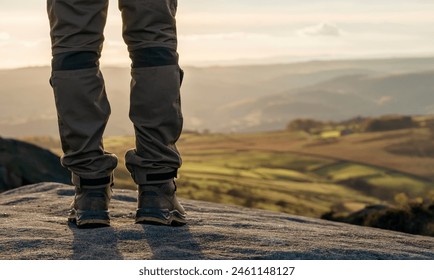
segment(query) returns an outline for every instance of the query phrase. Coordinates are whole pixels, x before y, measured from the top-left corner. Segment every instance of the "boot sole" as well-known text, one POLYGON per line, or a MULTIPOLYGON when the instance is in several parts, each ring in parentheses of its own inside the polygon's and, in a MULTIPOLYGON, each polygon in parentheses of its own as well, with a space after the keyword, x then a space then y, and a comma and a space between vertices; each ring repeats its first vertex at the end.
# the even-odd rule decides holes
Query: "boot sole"
POLYGON ((186 224, 186 217, 177 210, 170 211, 166 209, 152 209, 154 208, 148 209, 142 208, 137 210, 135 222, 138 224, 149 224, 160 225, 177 226, 181 226, 186 224))
POLYGON ((109 211, 105 211, 79 210, 76 211, 72 210, 68 219, 69 222, 72 223, 76 224, 78 228, 90 228, 103 227, 110 226, 110 222, 109 211))

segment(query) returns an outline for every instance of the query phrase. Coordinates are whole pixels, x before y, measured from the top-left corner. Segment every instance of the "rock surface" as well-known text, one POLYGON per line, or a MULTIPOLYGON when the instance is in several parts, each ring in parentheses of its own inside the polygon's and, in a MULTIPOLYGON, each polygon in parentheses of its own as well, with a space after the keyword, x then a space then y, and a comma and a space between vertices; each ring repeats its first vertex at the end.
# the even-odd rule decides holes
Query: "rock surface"
POLYGON ((189 217, 189 225, 181 227, 169 227, 150 225, 137 225, 133 223, 135 208, 136 192, 128 190, 115 190, 111 207, 112 227, 92 229, 77 229, 75 225, 68 224, 65 217, 68 207, 74 195, 73 187, 56 183, 41 183, 18 188, 0 194, 0 259, 358 259, 434 259, 434 238, 356 226, 284 214, 188 200, 182 200, 189 217))
POLYGON ((59 157, 47 150, 25 142, 11 139, 5 139, 0 137, 0 192, 25 185, 49 181, 49 182, 70 183, 70 174, 68 170, 61 166, 59 157))

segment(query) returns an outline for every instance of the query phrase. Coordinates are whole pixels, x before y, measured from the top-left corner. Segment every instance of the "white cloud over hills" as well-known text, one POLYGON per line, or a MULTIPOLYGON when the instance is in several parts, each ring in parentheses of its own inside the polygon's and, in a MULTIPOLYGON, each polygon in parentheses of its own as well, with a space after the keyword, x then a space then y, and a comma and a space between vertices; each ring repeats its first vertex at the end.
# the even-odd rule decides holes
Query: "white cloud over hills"
POLYGON ((325 36, 338 37, 342 35, 343 31, 334 24, 330 23, 323 22, 316 25, 303 28, 297 31, 297 34, 307 36, 325 36))

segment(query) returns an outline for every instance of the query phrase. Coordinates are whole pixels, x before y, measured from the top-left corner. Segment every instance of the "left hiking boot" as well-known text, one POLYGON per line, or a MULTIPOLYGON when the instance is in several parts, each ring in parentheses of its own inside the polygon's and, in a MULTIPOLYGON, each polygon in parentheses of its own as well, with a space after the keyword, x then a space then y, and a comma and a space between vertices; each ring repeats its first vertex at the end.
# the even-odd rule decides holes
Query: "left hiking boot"
POLYGON ((136 223, 142 223, 164 225, 180 226, 186 224, 186 213, 183 207, 176 198, 176 191, 177 187, 173 180, 167 182, 150 185, 140 185, 138 188, 138 206, 136 214, 136 223))
POLYGON ((112 193, 112 179, 109 177, 105 178, 88 180, 81 179, 80 183, 76 185, 75 196, 70 208, 69 213, 68 221, 76 224, 80 228, 89 228, 110 226, 109 205, 112 193))

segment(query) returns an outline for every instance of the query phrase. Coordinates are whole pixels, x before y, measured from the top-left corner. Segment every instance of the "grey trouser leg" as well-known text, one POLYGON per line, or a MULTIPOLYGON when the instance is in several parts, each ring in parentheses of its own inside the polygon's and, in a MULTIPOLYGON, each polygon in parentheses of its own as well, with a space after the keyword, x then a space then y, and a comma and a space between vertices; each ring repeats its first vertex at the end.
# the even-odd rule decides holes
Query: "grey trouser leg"
POLYGON ((53 59, 52 64, 52 75, 50 81, 53 88, 58 115, 59 131, 64 154, 61 160, 63 165, 72 171, 73 175, 86 179, 97 179, 111 176, 112 172, 117 164, 117 157, 104 151, 102 138, 105 127, 110 114, 110 106, 106 95, 103 77, 99 69, 98 61, 104 40, 103 33, 107 14, 108 0, 47 0, 47 9, 50 21, 53 59))
POLYGON ((178 65, 177 42, 175 17, 177 4, 177 0, 119 0, 119 7, 122 13, 123 23, 123 36, 129 50, 132 61, 132 72, 130 110, 130 118, 134 125, 136 138, 136 148, 126 152, 126 165, 136 183, 140 185, 173 179, 176 175, 176 171, 181 165, 181 158, 175 144, 181 134, 183 121, 180 104, 180 89, 182 72, 178 65))

